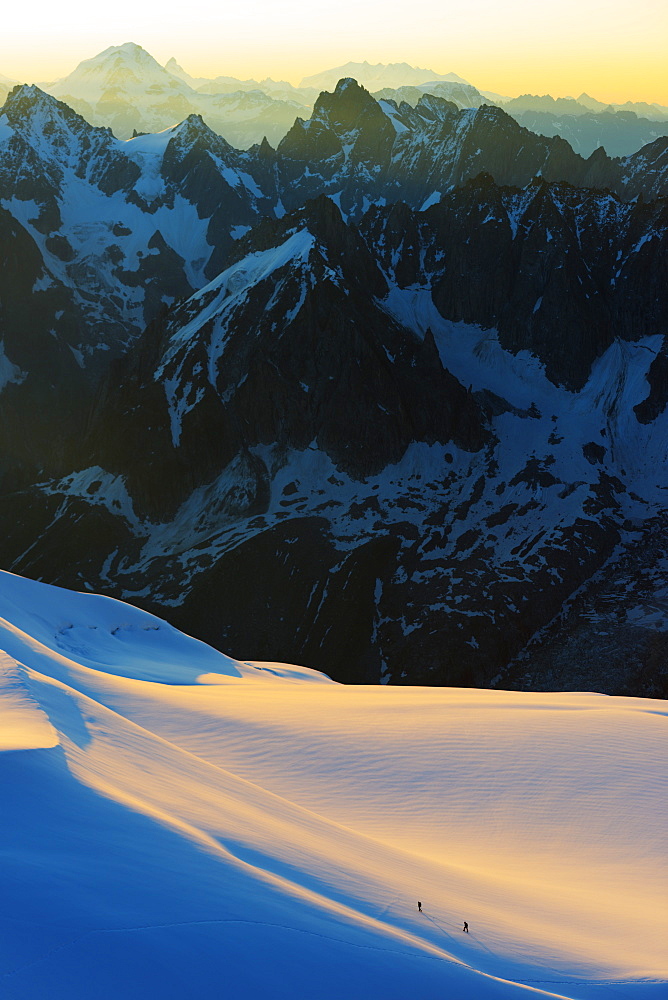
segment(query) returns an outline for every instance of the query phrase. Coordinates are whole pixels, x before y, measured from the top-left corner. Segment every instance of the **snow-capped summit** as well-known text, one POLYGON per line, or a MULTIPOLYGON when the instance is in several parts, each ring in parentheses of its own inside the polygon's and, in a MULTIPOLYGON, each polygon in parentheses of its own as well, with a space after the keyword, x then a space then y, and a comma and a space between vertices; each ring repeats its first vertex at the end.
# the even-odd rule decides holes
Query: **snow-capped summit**
POLYGON ((92 123, 109 125, 121 137, 131 134, 134 128, 138 131, 158 130, 180 120, 196 109, 189 100, 193 92, 188 84, 169 73, 141 46, 129 42, 122 45, 110 47, 94 57, 79 64, 72 73, 48 87, 50 93, 64 100, 87 117, 92 123))
POLYGON ((135 43, 128 42, 118 46, 111 46, 94 57, 80 63, 72 73, 58 81, 52 88, 55 95, 66 94, 88 100, 99 100, 104 93, 115 88, 132 89, 144 88, 157 85, 167 87, 174 83, 173 78, 147 51, 135 43))

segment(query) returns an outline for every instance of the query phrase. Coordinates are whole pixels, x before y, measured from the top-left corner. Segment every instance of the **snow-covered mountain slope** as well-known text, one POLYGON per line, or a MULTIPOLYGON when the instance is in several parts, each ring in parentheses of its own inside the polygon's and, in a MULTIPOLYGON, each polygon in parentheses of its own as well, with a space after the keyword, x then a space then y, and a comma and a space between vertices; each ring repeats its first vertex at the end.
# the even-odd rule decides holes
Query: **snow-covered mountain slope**
POLYGON ((665 731, 668 704, 582 694, 542 695, 411 688, 343 687, 306 668, 232 660, 133 608, 105 598, 57 590, 3 573, 0 577, 0 773, 2 785, 0 985, 12 1000, 82 996, 139 998, 158 993, 169 1000, 220 990, 253 998, 352 998, 450 995, 495 1000, 531 995, 587 1000, 609 993, 628 999, 662 996, 668 975, 665 957, 665 731))
POLYGON ((187 93, 186 89, 142 47, 134 43, 129 42, 118 46, 109 47, 94 57, 80 63, 72 73, 51 85, 52 95, 66 101, 68 96, 85 100, 94 105, 102 101, 113 101, 118 91, 132 99, 143 100, 147 89, 164 99, 164 90, 173 94, 187 93))
POLYGON ((105 129, 94 128, 66 106, 34 87, 21 87, 11 93, 0 116, 0 238, 3 260, 0 287, 2 298, 2 352, 7 361, 2 382, 7 413, 2 430, 2 471, 7 489, 31 469, 50 467, 75 451, 96 381, 165 305, 193 291, 207 280, 203 273, 213 254, 232 242, 234 226, 255 222, 257 197, 245 184, 246 173, 237 171, 236 152, 195 118, 161 134, 120 142, 105 129), (228 223, 209 239, 209 227, 217 210, 228 223), (204 145, 200 156, 188 154, 204 145), (216 170, 207 182, 207 163, 212 171, 216 170))
POLYGON ((41 286, 58 283, 70 288, 70 311, 75 311, 80 340, 75 345, 87 363, 96 350, 117 354, 156 314, 160 307, 204 284, 204 271, 214 252, 229 244, 237 227, 257 221, 262 194, 242 166, 245 159, 195 116, 158 134, 119 141, 105 129, 93 127, 67 107, 33 86, 15 89, 0 115, 0 175, 3 207, 27 230, 42 254, 44 273, 41 286))
MULTIPOLYGON (((172 443, 189 463, 208 440, 215 441, 219 461, 250 447, 262 445, 302 449, 314 442, 325 450, 343 471, 359 474, 378 470, 401 457, 411 439, 451 441, 475 448, 481 446, 480 415, 461 386, 443 370, 434 346, 395 324, 373 300, 385 298, 387 288, 373 258, 355 232, 345 225, 337 208, 329 199, 321 198, 282 222, 264 225, 238 244, 239 260, 170 315, 162 332, 163 350, 153 374, 153 382, 165 387, 172 443), (366 381, 373 371, 373 393, 366 381)), ((191 469, 195 482, 202 473, 191 469)))

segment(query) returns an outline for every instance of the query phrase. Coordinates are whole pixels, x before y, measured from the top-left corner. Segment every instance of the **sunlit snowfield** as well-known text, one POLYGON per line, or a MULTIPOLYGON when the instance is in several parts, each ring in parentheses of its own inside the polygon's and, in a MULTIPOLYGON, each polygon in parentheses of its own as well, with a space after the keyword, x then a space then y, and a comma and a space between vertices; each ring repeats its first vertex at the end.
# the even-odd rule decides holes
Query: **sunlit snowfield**
POLYGON ((668 703, 585 694, 527 694, 477 690, 341 686, 308 669, 233 661, 141 611, 107 598, 68 592, 0 573, 0 882, 0 997, 10 1000, 103 998, 384 998, 506 998, 533 992, 572 998, 657 998, 668 993, 666 746, 668 703))

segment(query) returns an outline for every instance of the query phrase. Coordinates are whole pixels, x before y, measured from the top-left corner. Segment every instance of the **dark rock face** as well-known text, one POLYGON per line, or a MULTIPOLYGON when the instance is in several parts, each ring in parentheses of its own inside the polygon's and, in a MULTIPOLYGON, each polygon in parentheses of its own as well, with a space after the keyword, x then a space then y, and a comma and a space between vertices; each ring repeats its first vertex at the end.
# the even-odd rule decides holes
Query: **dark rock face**
POLYGON ((334 203, 322 197, 288 220, 263 226, 244 247, 250 256, 233 265, 206 291, 175 308, 147 332, 145 348, 133 354, 124 367, 113 372, 91 430, 90 462, 103 460, 106 468, 130 478, 133 494, 160 508, 164 480, 179 482, 183 501, 193 487, 205 484, 237 456, 263 445, 285 451, 317 447, 348 475, 360 479, 400 460, 411 441, 454 442, 473 451, 481 448, 486 438, 480 407, 453 376, 444 369, 431 334, 422 340, 392 320, 376 303, 387 294, 387 284, 361 237, 344 223, 334 203), (136 471, 129 473, 125 448, 128 415, 140 411, 150 415, 150 426, 136 471), (245 260, 256 260, 256 273, 247 272, 245 260), (117 444, 113 428, 121 429, 117 444))
POLYGON ((450 195, 424 213, 411 213, 407 208, 373 209, 361 223, 368 244, 378 248, 383 265, 401 288, 415 283, 429 285, 436 306, 444 318, 497 329, 502 345, 512 352, 527 350, 543 361, 550 380, 577 389, 583 386, 594 362, 617 336, 629 341, 668 328, 667 262, 668 204, 664 201, 628 205, 608 194, 537 182, 522 190, 501 188, 484 176, 450 195))
POLYGON ((664 339, 668 331, 667 206, 661 143, 621 162, 599 151, 584 161, 561 140, 534 136, 495 107, 462 112, 450 101, 428 96, 416 105, 376 101, 353 81, 342 81, 334 93, 320 96, 310 123, 297 123, 276 151, 268 143, 239 154, 194 115, 157 141, 120 143, 33 88, 16 90, 1 122, 0 166, 8 197, 0 213, 0 412, 0 557, 7 568, 68 586, 98 589, 141 604, 236 655, 310 663, 345 681, 440 684, 569 684, 652 695, 663 690, 658 662, 664 642, 647 607, 664 570, 658 551, 643 585, 643 614, 615 590, 632 624, 618 631, 625 650, 635 641, 633 665, 609 670, 594 628, 574 625, 567 601, 583 586, 593 602, 622 545, 632 563, 634 538, 665 515, 668 376, 664 339), (585 650, 588 672, 568 671, 568 656, 585 650), (84 191, 88 210, 79 214, 73 193, 84 191), (541 668, 526 668, 527 649, 541 668))
POLYGON ((368 541, 342 557, 329 538, 327 520, 305 517, 257 534, 237 547, 202 576, 175 614, 175 621, 189 624, 199 635, 220 648, 241 646, 260 659, 288 662, 297 649, 305 663, 322 663, 344 683, 377 683, 379 666, 373 646, 374 621, 376 617, 375 596, 378 574, 392 571, 397 543, 385 535, 368 541), (226 605, 226 615, 211 615, 210 593, 220 594, 226 605), (257 576, 257 566, 267 566, 267 572, 257 576))
POLYGON ((38 246, 28 232, 0 207, 0 356, 2 360, 0 367, 0 480, 5 491, 33 478, 39 473, 53 474, 76 461, 77 417, 90 400, 90 388, 83 376, 72 348, 78 341, 81 317, 66 287, 46 276, 38 246))
POLYGON ((666 556, 668 545, 664 516, 648 520, 644 525, 629 526, 613 556, 589 585, 563 605, 560 615, 535 637, 520 656, 513 659, 498 679, 498 686, 525 690, 588 690, 597 688, 601 676, 607 677, 607 693, 631 697, 641 690, 645 696, 665 699, 668 694, 668 638, 666 632, 666 556))
POLYGON ((646 376, 650 389, 649 393, 645 399, 634 407, 634 412, 638 420, 644 424, 649 424, 655 421, 665 410, 668 403, 668 351, 665 339, 661 349, 654 357, 646 376))
POLYGON ((636 153, 620 161, 626 190, 631 197, 642 197, 646 200, 668 197, 668 138, 661 137, 643 147, 636 153))

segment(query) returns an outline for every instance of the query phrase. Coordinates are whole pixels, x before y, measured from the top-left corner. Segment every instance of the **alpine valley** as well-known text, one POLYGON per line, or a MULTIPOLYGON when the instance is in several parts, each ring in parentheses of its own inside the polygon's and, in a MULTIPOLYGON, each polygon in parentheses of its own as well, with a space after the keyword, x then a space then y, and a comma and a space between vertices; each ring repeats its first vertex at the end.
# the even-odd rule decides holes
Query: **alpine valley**
MULTIPOLYGON (((282 139, 235 149, 196 112, 164 130, 120 138, 36 86, 14 86, 0 114, 0 565, 30 578, 130 600, 235 657, 308 664, 339 681, 573 690, 665 698, 668 686, 668 136, 662 134, 629 155, 609 156, 601 145, 585 159, 563 137, 529 131, 500 107, 474 100, 472 108, 421 89, 408 101, 374 96, 347 75, 303 113, 281 92, 293 122, 282 139)), ((442 79, 437 85, 466 88, 465 81, 442 79)))

